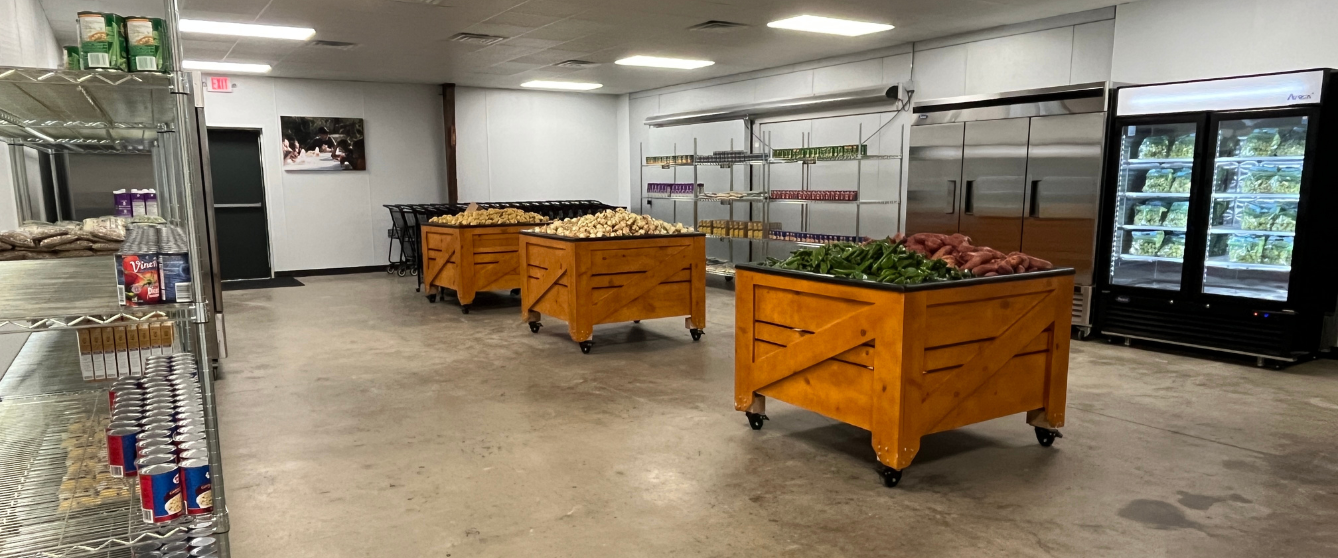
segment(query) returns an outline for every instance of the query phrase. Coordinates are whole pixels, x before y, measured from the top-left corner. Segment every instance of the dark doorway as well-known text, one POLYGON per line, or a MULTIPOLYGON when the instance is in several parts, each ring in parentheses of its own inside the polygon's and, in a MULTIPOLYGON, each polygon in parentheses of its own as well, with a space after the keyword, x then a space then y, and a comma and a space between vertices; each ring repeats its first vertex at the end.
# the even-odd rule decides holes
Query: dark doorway
POLYGON ((208 136, 221 280, 264 279, 272 277, 270 262, 268 229, 265 204, 264 175, 261 156, 260 132, 256 130, 208 129, 208 136))

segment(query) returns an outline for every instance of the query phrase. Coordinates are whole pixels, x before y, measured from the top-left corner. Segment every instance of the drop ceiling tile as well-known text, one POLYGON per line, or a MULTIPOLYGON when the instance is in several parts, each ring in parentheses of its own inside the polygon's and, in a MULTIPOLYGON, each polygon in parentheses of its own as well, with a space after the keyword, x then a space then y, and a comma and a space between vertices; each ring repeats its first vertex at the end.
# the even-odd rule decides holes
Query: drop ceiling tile
MULTIPOLYGON (((244 41, 238 41, 227 58, 251 59, 277 61, 300 48, 320 48, 318 47, 305 47, 303 43, 278 43, 271 41, 244 41)), ((340 52, 331 50, 330 52, 340 52)))
POLYGON ((543 49, 516 47, 505 45, 494 45, 469 54, 467 59, 473 64, 486 65, 490 65, 511 60, 517 58, 539 52, 543 49))
POLYGON ((480 73, 494 75, 513 75, 542 67, 540 64, 530 64, 514 62, 505 62, 486 67, 474 69, 474 73, 480 73))
POLYGON ((563 50, 567 50, 581 52, 593 52, 622 45, 628 42, 626 39, 605 37, 601 35, 592 35, 561 43, 560 46, 563 50))
POLYGON ((516 12, 504 12, 486 20, 484 23, 489 24, 495 24, 512 25, 521 27, 538 28, 555 22, 563 18, 549 16, 528 14, 516 12))
POLYGON ((562 50, 550 49, 538 53, 516 58, 513 60, 516 62, 536 64, 545 66, 577 58, 584 53, 562 50))
POLYGON ((610 30, 611 26, 601 23, 579 19, 566 19, 550 24, 527 35, 533 38, 561 40, 570 40, 582 37, 598 32, 610 30))
POLYGON ((510 38, 523 35, 534 30, 534 27, 528 27, 502 24, 488 23, 476 23, 466 28, 465 32, 498 36, 510 38))
POLYGON ((564 42, 559 40, 536 39, 525 36, 514 38, 505 41, 505 44, 515 46, 548 49, 559 45, 564 42))
POLYGON ((552 0, 532 0, 512 9, 513 12, 549 16, 561 18, 573 16, 586 11, 586 7, 572 3, 552 0))

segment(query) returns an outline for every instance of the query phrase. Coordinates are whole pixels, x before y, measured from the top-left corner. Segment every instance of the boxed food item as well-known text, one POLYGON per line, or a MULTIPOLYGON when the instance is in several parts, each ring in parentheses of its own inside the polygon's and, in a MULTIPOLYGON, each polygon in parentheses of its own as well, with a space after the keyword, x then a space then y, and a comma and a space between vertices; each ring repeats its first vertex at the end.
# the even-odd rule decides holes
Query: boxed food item
POLYGON ((1157 256, 1162 257, 1178 259, 1183 259, 1185 248, 1185 234, 1172 234, 1167 236, 1165 242, 1157 252, 1157 256))
POLYGON ((1291 265, 1292 256, 1294 241, 1293 237, 1285 237, 1276 236, 1267 238, 1262 251, 1261 262, 1265 264, 1276 265, 1291 265))
POLYGON ((1163 226, 1174 227, 1187 227, 1188 215, 1189 202, 1173 202, 1163 222, 1163 226))
POLYGON ((1138 151, 1138 159, 1164 159, 1168 157, 1170 150, 1170 142, 1167 136, 1151 136, 1144 139, 1140 145, 1138 151))
POLYGON ((1144 185, 1142 191, 1154 193, 1167 193, 1171 191, 1172 184, 1174 177, 1174 172, 1170 169, 1159 169, 1150 169, 1146 174, 1144 185))
POLYGON ((1161 247, 1165 237, 1165 231, 1136 231, 1131 233, 1132 239, 1127 253, 1131 255, 1155 256, 1161 247))
POLYGON ((1171 147, 1169 154, 1170 158, 1185 159, 1190 159, 1194 157, 1196 140, 1196 133, 1190 133, 1177 138, 1171 147))
POLYGON ((1166 215, 1167 209, 1163 203, 1158 201, 1152 201, 1136 206, 1134 210, 1133 224, 1140 226, 1158 226, 1162 225, 1163 219, 1166 215))
POLYGON ((1273 156, 1282 141, 1277 128, 1258 128, 1246 136, 1241 142, 1239 153, 1241 157, 1262 157, 1273 156))
POLYGON ((1181 169, 1174 172, 1172 182, 1169 191, 1173 193, 1190 193, 1192 186, 1192 169, 1181 169))
POLYGON ((1228 257, 1230 262, 1239 263, 1249 263, 1256 264, 1261 262, 1265 237, 1251 234, 1238 234, 1232 236, 1228 242, 1228 257))

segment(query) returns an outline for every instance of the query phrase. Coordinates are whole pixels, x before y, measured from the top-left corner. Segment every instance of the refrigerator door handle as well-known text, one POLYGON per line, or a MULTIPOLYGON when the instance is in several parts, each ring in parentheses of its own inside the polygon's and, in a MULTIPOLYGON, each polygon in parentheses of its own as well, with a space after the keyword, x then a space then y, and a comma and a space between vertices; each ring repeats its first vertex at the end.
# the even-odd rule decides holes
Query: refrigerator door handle
POLYGON ((1039 201, 1039 187, 1042 180, 1033 180, 1031 184, 1030 193, 1028 202, 1029 210, 1029 217, 1034 218, 1040 218, 1039 201))
POLYGON ((950 187, 949 197, 947 195, 947 201, 945 210, 945 214, 951 214, 955 213, 956 207, 956 200, 958 181, 956 180, 948 180, 950 187))
POLYGON ((973 215, 973 206, 974 180, 969 180, 965 182, 965 188, 963 204, 963 213, 969 215, 973 215))

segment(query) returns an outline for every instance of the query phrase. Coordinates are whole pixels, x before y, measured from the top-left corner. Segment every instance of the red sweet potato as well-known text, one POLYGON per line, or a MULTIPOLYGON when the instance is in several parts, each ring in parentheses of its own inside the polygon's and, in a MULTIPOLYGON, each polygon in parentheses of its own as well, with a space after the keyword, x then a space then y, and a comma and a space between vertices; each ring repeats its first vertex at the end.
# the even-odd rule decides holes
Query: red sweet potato
POLYGON ((1001 275, 1011 275, 1016 271, 1005 261, 999 261, 997 265, 996 271, 1001 275))
POLYGON ((984 275, 986 277, 993 277, 998 275, 999 274, 995 272, 991 272, 984 275))
POLYGON ((953 247, 949 245, 945 245, 935 252, 931 258, 937 260, 941 259, 945 259, 951 255, 954 251, 953 247))
POLYGON ((969 245, 972 240, 968 237, 959 233, 944 238, 944 243, 958 247, 965 245, 969 245))
POLYGON ((977 252, 971 256, 971 257, 962 267, 962 269, 967 270, 974 271, 975 268, 993 259, 991 255, 987 252, 977 252))
POLYGON ((997 272, 999 266, 994 263, 987 263, 989 264, 980 265, 971 269, 972 274, 978 276, 992 274, 997 272))
POLYGON ((1035 271, 1043 271, 1053 269, 1053 264, 1049 261, 1034 257, 1028 256, 1029 264, 1028 262, 1028 267, 1035 271))

